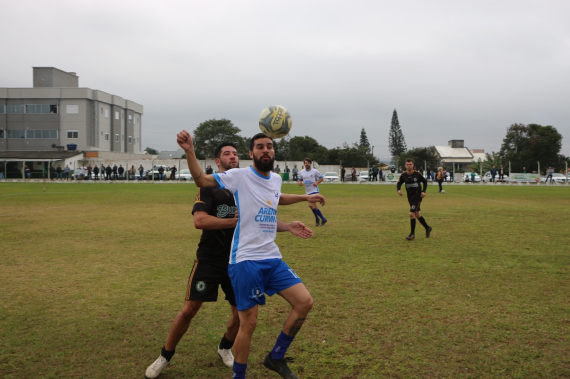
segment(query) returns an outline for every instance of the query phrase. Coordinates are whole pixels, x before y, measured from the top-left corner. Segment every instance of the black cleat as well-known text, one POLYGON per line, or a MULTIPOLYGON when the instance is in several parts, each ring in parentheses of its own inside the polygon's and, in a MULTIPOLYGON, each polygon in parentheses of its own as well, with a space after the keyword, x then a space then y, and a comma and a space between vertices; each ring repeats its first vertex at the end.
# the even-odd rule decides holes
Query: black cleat
POLYGON ((415 239, 415 235, 413 234, 411 234, 405 238, 408 240, 413 240, 415 239))
POLYGON ((325 225, 327 222, 326 218, 325 221, 324 219, 321 223, 321 225, 325 225))
POLYGON ((317 221, 315 225, 316 226, 320 226, 321 224, 317 221))
POLYGON ((293 358, 288 358, 279 360, 271 358, 271 352, 266 357, 263 363, 265 367, 269 369, 278 373, 282 378, 289 379, 299 379, 297 375, 292 372, 287 365, 287 361, 291 362, 293 358))
POLYGON ((432 232, 432 228, 433 227, 429 226, 428 227, 426 230, 426 238, 429 238, 430 236, 431 230, 432 232))

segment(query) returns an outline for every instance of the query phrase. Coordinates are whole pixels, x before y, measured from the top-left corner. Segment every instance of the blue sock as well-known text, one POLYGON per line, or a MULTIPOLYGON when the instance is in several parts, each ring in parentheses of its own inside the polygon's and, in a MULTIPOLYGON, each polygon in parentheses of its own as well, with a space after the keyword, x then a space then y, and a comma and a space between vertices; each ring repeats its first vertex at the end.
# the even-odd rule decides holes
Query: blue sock
POLYGON ((284 359, 284 356, 288 348, 292 342, 294 338, 285 334, 282 330, 280 334, 278 337, 275 345, 272 351, 271 352, 271 358, 274 359, 280 359, 278 360, 284 359))
POLYGON ((241 364, 234 361, 233 369, 234 373, 232 378, 235 379, 245 379, 245 375, 247 367, 247 363, 245 364, 241 364))
POLYGON ((321 209, 317 209, 317 213, 324 222, 326 220, 322 214, 320 210, 321 209))
POLYGON ((312 209, 313 214, 314 213, 317 224, 319 222, 318 213, 317 214, 318 210, 319 209, 314 208, 316 209, 312 209))

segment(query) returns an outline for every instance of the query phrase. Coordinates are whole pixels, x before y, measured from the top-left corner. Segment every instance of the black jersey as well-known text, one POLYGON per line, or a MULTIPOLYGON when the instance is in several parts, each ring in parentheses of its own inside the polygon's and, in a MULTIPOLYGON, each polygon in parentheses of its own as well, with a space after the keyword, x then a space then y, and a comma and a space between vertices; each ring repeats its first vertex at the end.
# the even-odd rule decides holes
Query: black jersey
POLYGON ((397 184, 397 190, 400 190, 402 184, 405 184, 408 200, 420 199, 421 192, 425 192, 427 187, 427 181, 420 172, 414 171, 411 175, 406 172, 402 173, 397 184), (423 189, 421 185, 421 184, 423 184, 423 189))
MULTIPOLYGON (((199 261, 206 261, 213 264, 226 266, 229 262, 229 258, 233 236, 235 228, 228 229, 208 230, 203 230, 198 247, 196 255, 199 261)), ((210 215, 220 218, 234 218, 237 209, 234 198, 231 192, 226 189, 206 188, 199 188, 192 211, 192 215, 196 211, 202 211, 206 212, 210 215)))

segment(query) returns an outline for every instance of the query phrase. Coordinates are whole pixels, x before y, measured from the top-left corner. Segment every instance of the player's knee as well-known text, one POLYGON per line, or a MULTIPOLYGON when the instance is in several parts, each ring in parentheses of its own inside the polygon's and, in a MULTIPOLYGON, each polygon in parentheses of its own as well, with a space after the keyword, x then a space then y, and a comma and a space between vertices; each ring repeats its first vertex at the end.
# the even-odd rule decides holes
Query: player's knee
POLYGON ((413 212, 411 212, 409 213, 410 219, 414 219, 415 217, 415 213, 413 212))
POLYGON ((187 301, 183 308, 181 312, 182 317, 186 320, 188 321, 192 319, 197 313, 200 307, 195 305, 188 301, 187 301))
POLYGON ((296 311, 301 314, 308 314, 313 307, 314 305, 314 301, 312 297, 313 296, 308 295, 308 296, 304 298, 300 301, 296 303, 294 307, 295 311, 296 311))
POLYGON ((253 335, 254 332, 256 328, 257 323, 257 319, 255 318, 249 318, 246 320, 241 320, 239 328, 249 335, 253 335))

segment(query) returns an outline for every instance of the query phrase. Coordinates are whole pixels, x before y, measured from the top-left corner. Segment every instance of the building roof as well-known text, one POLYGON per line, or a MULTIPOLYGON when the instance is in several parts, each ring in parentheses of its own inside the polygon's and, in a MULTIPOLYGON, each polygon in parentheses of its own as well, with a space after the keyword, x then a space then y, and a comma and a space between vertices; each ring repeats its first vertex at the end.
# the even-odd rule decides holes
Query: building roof
POLYGON ((185 154, 183 149, 179 149, 176 151, 162 151, 158 153, 157 159, 182 159, 182 156, 185 154))
POLYGON ((473 154, 465 147, 461 148, 453 148, 449 146, 434 146, 437 152, 441 159, 441 161, 445 163, 450 162, 473 162, 474 160, 473 154))
POLYGON ((79 155, 83 156, 83 152, 79 151, 0 151, 0 161, 41 161, 58 160, 62 160, 73 157, 79 155))

